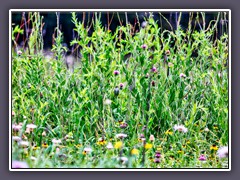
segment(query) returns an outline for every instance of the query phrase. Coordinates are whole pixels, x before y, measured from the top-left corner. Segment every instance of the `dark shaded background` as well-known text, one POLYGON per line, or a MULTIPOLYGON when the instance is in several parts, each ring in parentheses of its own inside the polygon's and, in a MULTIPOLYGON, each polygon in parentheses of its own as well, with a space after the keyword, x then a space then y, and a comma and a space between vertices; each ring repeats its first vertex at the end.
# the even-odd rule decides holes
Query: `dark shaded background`
MULTIPOLYGON (((43 29, 44 49, 51 48, 52 44, 52 36, 57 25, 56 12, 41 12, 40 15, 44 17, 43 19, 44 27, 43 29)), ((76 33, 73 34, 73 28, 75 27, 72 21, 72 17, 71 12, 60 12, 60 28, 63 33, 64 37, 63 41, 70 49, 70 43, 74 36, 76 37, 76 33)), ((109 20, 113 17, 110 27, 110 31, 114 32, 116 28, 120 25, 119 19, 116 12, 101 12, 101 18, 102 26, 107 29, 108 23, 108 18, 109 20)), ((148 12, 127 12, 128 22, 134 26, 136 23, 136 31, 138 31, 140 27, 137 24, 139 18, 140 26, 145 19, 150 16, 148 12), (137 19, 136 13, 139 15, 137 19)), ((161 12, 164 17, 170 22, 174 30, 176 29, 176 26, 179 15, 179 12, 173 12, 161 12)), ((78 12, 77 15, 78 20, 82 22, 84 21, 85 27, 89 23, 90 25, 93 18, 94 20, 94 12, 85 12, 83 15, 83 12, 78 12)), ((23 12, 12 12, 12 23, 19 26, 23 24, 23 17, 25 16, 26 20, 28 20, 28 12, 25 12, 25 15, 23 15, 23 12)), ((160 16, 158 12, 154 12, 154 19, 163 30, 168 29, 166 30, 171 30, 167 22, 160 16)), ((189 17, 189 12, 183 12, 180 24, 183 29, 187 29, 188 25, 189 17)), ((206 27, 208 27, 209 21, 217 19, 218 12, 206 12, 206 27)), ((119 16, 122 22, 122 25, 126 26, 126 21, 125 12, 119 12, 119 16)), ((222 33, 221 28, 221 21, 219 21, 217 28, 219 29, 219 33, 217 35, 219 38, 226 30, 222 33)), ((26 31, 25 34, 18 38, 18 44, 25 40, 26 36, 26 31)), ((194 12, 194 14, 192 23, 193 27, 196 20, 197 12, 194 12)), ((197 23, 195 30, 200 30, 201 27, 197 23)), ((89 32, 90 37, 93 30, 93 25, 89 32)), ((202 19, 200 14, 199 16, 200 22, 202 27, 202 19)), ((24 25, 22 28, 24 29, 24 25)))

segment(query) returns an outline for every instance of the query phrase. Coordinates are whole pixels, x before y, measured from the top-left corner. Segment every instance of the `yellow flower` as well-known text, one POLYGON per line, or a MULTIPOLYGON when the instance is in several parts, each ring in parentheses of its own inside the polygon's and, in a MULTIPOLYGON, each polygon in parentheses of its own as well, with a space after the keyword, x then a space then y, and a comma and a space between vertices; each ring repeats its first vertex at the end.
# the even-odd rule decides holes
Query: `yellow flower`
POLYGON ((78 148, 82 147, 82 144, 79 144, 75 145, 76 148, 78 148))
POLYGON ((34 150, 36 150, 40 148, 38 146, 34 146, 33 149, 34 150))
POLYGON ((98 140, 97 145, 104 145, 108 143, 104 140, 100 141, 99 142, 98 140))
POLYGON ((121 141, 119 141, 115 143, 114 147, 117 149, 118 149, 122 148, 123 144, 121 141))
POLYGON ((164 133, 167 135, 169 135, 167 134, 171 135, 174 133, 172 131, 168 130, 164 133))
POLYGON ((145 149, 150 149, 154 146, 152 144, 146 143, 145 145, 145 149))
POLYGON ((43 148, 47 148, 49 146, 45 143, 43 143, 42 146, 43 148))
POLYGON ((216 145, 212 145, 210 148, 210 150, 216 150, 214 151, 218 150, 218 147, 216 145))
POLYGON ((179 154, 183 154, 185 153, 181 150, 177 151, 179 154))
POLYGON ((134 155, 138 155, 139 154, 139 150, 134 148, 133 150, 132 148, 131 154, 134 155))
POLYGON ((161 147, 157 147, 157 151, 161 151, 163 149, 161 147))

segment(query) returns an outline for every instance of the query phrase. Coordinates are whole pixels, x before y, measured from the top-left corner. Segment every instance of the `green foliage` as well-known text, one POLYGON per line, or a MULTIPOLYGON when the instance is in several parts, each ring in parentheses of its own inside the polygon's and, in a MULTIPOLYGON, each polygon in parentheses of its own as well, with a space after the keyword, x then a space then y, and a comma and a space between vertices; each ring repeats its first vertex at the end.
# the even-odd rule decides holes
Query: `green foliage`
MULTIPOLYGON (((143 168, 224 168, 227 160, 218 160, 215 150, 209 149, 213 144, 218 147, 228 145, 228 70, 225 64, 228 57, 228 35, 223 35, 219 40, 213 41, 214 29, 195 31, 191 34, 184 31, 180 26, 174 31, 161 30, 152 17, 147 20, 149 25, 132 35, 130 25, 118 27, 115 34, 104 29, 100 21, 100 17, 96 12, 93 26, 94 30, 90 37, 84 24, 78 21, 76 14, 72 12, 72 20, 79 38, 72 41, 71 45, 80 46, 82 57, 73 74, 67 71, 63 62, 54 60, 48 61, 42 56, 27 57, 23 55, 13 57, 12 66, 12 110, 16 113, 12 118, 12 124, 23 122, 27 124, 34 123, 38 127, 32 132, 26 135, 24 126, 22 132, 32 144, 25 150, 18 147, 17 143, 13 142, 13 158, 18 160, 27 161, 30 167, 39 168, 143 168), (105 147, 110 141, 113 145, 120 140, 115 135, 120 133, 124 133, 128 136, 123 140, 123 148, 110 150, 105 147), (147 143, 151 143, 153 147, 144 151, 143 142, 139 141, 140 134, 144 134, 147 143), (183 124, 188 129, 186 133, 175 131, 173 126, 183 124), (159 164, 153 162, 156 151, 160 151, 162 156, 159 164), (114 90, 121 82, 123 86, 118 96, 114 95, 114 90), (122 164, 118 159, 121 154, 128 158, 128 163, 122 164), (201 154, 205 154, 207 158, 206 164, 197 160, 201 154), (53 138, 61 139, 62 144, 57 146, 52 143, 53 138), (84 153, 84 147, 91 147, 93 151, 88 154, 84 153), (131 156, 131 150, 135 148, 139 150, 139 154, 131 156), (155 136, 154 142, 150 142, 150 134, 155 136), (105 136, 105 141, 101 144, 98 139, 105 136), (123 122, 127 123, 127 127, 121 129, 123 122), (119 71, 120 75, 114 75, 115 70, 119 71), (37 157, 35 161, 30 160, 32 156, 37 157), (106 104, 106 100, 111 100, 111 104, 106 104), (157 71, 153 72, 152 67, 156 67, 157 71), (142 131, 145 125, 148 131, 142 131), (144 166, 142 162, 143 156, 145 156, 144 166), (45 149, 43 143, 49 144, 45 149), (35 145, 40 148, 35 150, 35 145), (46 137, 42 132, 46 132, 46 137), (146 48, 141 47, 145 44, 146 48)), ((58 35, 55 40, 55 44, 52 49, 60 60, 64 51, 62 44, 62 34, 58 29, 58 35)), ((31 42, 39 42, 38 33, 32 36, 31 42)), ((14 136, 20 136, 17 132, 12 131, 14 136)), ((14 33, 20 32, 16 26, 14 33)), ((34 24, 39 27, 38 21, 34 24)))

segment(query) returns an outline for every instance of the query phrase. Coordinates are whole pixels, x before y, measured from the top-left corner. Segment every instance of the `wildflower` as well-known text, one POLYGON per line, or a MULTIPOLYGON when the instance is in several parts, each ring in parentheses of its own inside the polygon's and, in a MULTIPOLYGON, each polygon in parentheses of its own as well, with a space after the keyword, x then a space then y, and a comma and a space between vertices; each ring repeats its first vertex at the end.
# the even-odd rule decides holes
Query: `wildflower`
POLYGON ((186 75, 182 73, 180 73, 179 77, 180 75, 180 78, 186 78, 186 75))
POLYGON ((170 50, 166 50, 165 53, 166 55, 170 55, 170 50))
POLYGON ((152 72, 157 72, 157 68, 156 67, 152 67, 151 71, 152 69, 152 72))
POLYGON ((153 81, 151 82, 152 86, 155 86, 155 81, 153 81))
POLYGON ((109 142, 106 147, 108 149, 113 149, 113 146, 111 142, 109 142))
POLYGON ((28 84, 28 88, 30 89, 31 88, 31 84, 29 82, 28 84))
POLYGON ((160 163, 160 159, 159 158, 155 158, 157 159, 154 159, 155 164, 156 163, 160 163))
POLYGON ((216 129, 214 130, 218 129, 218 126, 217 125, 213 125, 213 129, 216 129))
POLYGON ((29 142, 27 141, 19 141, 18 144, 19 146, 25 148, 29 146, 29 142))
POLYGON ((123 147, 123 143, 120 141, 119 141, 115 143, 114 147, 115 149, 119 149, 123 147))
POLYGON ((183 154, 185 153, 181 150, 177 151, 179 154, 183 154))
POLYGON ((167 134, 171 135, 174 133, 172 131, 168 130, 164 133, 167 135, 169 135, 167 134))
POLYGON ((174 66, 174 64, 170 62, 168 63, 168 67, 170 67, 170 68, 174 66))
POLYGON ((150 135, 149 140, 153 142, 155 139, 154 135, 150 135))
POLYGON ((148 23, 146 22, 148 21, 144 21, 141 23, 141 27, 144 28, 146 27, 148 23))
POLYGON ((217 155, 220 159, 224 158, 228 158, 228 146, 224 146, 218 149, 220 150, 217 151, 217 155))
POLYGON ((125 128, 129 125, 125 122, 121 122, 123 123, 120 123, 120 128, 124 129, 125 128))
POLYGON ((116 137, 121 139, 127 137, 127 135, 122 133, 118 134, 117 133, 116 137))
POLYGON ((110 99, 106 99, 104 102, 105 105, 110 105, 112 101, 110 99))
POLYGON ((139 154, 139 150, 135 148, 133 150, 132 148, 131 154, 134 155, 138 155, 139 154))
POLYGON ((145 78, 149 78, 149 73, 147 73, 145 77, 145 78))
POLYGON ((37 126, 33 124, 29 124, 25 127, 27 127, 31 133, 33 130, 33 128, 34 130, 37 126))
POLYGON ((46 142, 42 144, 43 149, 44 148, 47 148, 48 146, 48 144, 46 142))
POLYGON ((56 148, 56 152, 57 154, 60 153, 60 148, 56 148))
POLYGON ((198 159, 201 161, 206 161, 206 158, 204 154, 200 155, 200 157, 198 159))
POLYGON ((97 144, 100 145, 105 145, 107 142, 103 139, 105 138, 99 138, 97 144))
POLYGON ((206 132, 209 132, 209 129, 207 127, 203 130, 206 132))
POLYGON ((18 50, 17 53, 17 55, 20 55, 18 56, 22 55, 22 51, 20 50, 18 50))
POLYGON ((189 130, 188 129, 182 125, 175 125, 174 128, 175 131, 177 131, 185 133, 189 130))
POLYGON ((30 134, 30 129, 28 127, 25 132, 26 134, 30 134))
POLYGON ((33 148, 33 150, 35 150, 39 149, 39 148, 36 144, 33 148))
POLYGON ((13 110, 12 112, 12 116, 15 116, 15 112, 13 110))
POLYGON ((117 97, 119 94, 119 89, 117 85, 114 90, 114 93, 117 97))
POLYGON ((218 147, 216 145, 212 145, 210 148, 210 150, 216 150, 214 151, 218 150, 218 147))
POLYGON ((146 125, 144 125, 142 129, 142 131, 145 131, 146 129, 146 125))
POLYGON ((73 145, 76 146, 74 147, 78 148, 82 147, 82 144, 73 145))
POLYGON ((38 158, 35 157, 33 156, 32 155, 30 159, 34 161, 38 158))
POLYGON ((12 139, 12 140, 17 142, 21 141, 21 138, 17 136, 13 136, 12 139))
POLYGON ((115 70, 114 73, 115 76, 119 75, 121 73, 117 70, 115 70))
POLYGON ((124 85, 122 84, 124 83, 120 83, 119 86, 122 91, 124 85))
POLYGON ((16 161, 12 161, 12 168, 29 168, 28 164, 26 162, 16 161))
POLYGON ((157 151, 155 154, 156 159, 157 158, 160 158, 161 157, 161 153, 157 151))
POLYGON ((127 163, 128 159, 127 157, 120 157, 119 159, 123 164, 127 163))
POLYGON ((42 134, 43 137, 47 136, 46 135, 46 131, 43 131, 42 134))
POLYGON ((84 155, 88 154, 92 152, 92 149, 90 147, 86 147, 85 149, 84 147, 83 153, 84 155))
POLYGON ((150 149, 154 146, 152 144, 146 143, 144 147, 146 148, 144 149, 150 149))
POLYGON ((20 129, 21 131, 22 125, 18 125, 14 124, 12 127, 13 130, 18 132, 20 129))
POLYGON ((148 46, 145 44, 144 44, 140 47, 143 49, 147 49, 148 46))
POLYGON ((56 145, 62 143, 60 139, 58 139, 58 140, 54 138, 52 141, 53 144, 56 145))

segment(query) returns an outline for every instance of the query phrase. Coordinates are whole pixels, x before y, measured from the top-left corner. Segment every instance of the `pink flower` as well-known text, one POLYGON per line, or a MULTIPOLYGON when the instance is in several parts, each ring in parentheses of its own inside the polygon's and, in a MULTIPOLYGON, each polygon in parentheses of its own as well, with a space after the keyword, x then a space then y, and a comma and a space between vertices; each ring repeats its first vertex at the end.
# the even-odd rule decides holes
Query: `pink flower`
POLYGON ((219 150, 217 151, 217 155, 220 159, 224 158, 228 158, 228 146, 226 146, 219 148, 219 150))
POLYGON ((144 43, 141 47, 142 49, 146 49, 148 46, 145 44, 144 43))
POLYGON ((204 154, 200 155, 200 157, 198 159, 201 161, 206 161, 206 158, 204 154))
POLYGON ((120 74, 120 71, 116 70, 114 71, 114 75, 116 75, 116 76, 120 74))

